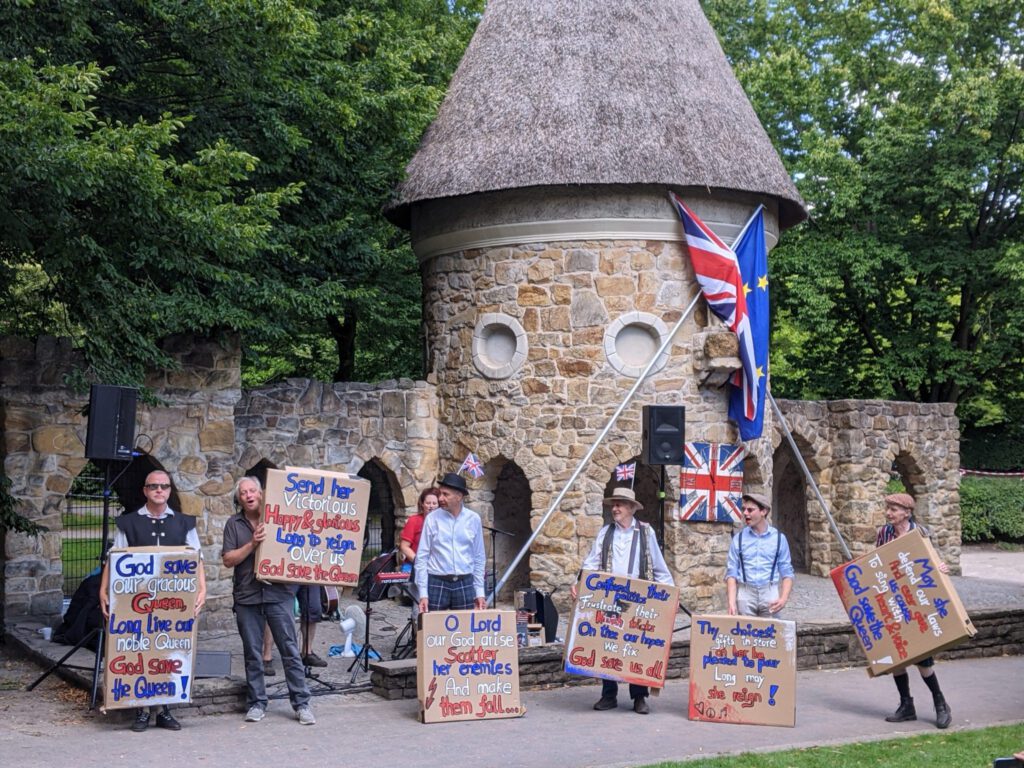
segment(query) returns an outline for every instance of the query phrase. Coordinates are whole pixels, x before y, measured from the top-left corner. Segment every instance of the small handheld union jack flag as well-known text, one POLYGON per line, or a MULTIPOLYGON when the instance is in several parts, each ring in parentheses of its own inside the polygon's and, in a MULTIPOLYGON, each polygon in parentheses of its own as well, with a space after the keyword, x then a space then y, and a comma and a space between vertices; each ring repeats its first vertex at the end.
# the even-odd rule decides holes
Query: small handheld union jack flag
POLYGON ((460 467, 459 473, 466 472, 473 478, 478 478, 483 477, 484 473, 483 466, 479 459, 474 453, 470 452, 460 467))
POLYGON ((636 468, 636 462, 626 464, 621 464, 616 466, 616 481, 620 482, 634 479, 636 468))

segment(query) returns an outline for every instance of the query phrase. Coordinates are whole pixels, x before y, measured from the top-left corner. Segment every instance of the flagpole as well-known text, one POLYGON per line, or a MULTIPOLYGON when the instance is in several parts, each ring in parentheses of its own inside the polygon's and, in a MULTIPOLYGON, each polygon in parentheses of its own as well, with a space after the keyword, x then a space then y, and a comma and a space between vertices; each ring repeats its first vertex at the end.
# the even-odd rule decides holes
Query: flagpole
POLYGON ((843 551, 847 561, 853 560, 853 558, 824 499, 795 442, 788 424, 770 390, 766 386, 766 394, 783 429, 784 434, 791 449, 807 480, 813 489, 817 499, 828 520, 835 535, 843 551))
POLYGON ((538 524, 527 541, 510 564, 488 597, 488 604, 493 606, 497 595, 505 585, 508 579, 532 545, 569 490, 573 485, 619 417, 670 345, 678 332, 697 304, 703 292, 699 291, 664 340, 610 419, 538 524))

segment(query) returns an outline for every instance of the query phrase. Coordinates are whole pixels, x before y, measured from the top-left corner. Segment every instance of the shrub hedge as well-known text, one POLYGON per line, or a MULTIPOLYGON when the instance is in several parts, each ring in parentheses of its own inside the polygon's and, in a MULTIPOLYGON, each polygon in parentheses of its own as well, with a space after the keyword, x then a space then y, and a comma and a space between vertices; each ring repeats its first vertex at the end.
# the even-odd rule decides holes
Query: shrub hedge
POLYGON ((962 538, 964 542, 973 542, 999 540, 1015 541, 1024 539, 1024 479, 1013 478, 965 477, 961 479, 960 496, 962 523, 962 538))

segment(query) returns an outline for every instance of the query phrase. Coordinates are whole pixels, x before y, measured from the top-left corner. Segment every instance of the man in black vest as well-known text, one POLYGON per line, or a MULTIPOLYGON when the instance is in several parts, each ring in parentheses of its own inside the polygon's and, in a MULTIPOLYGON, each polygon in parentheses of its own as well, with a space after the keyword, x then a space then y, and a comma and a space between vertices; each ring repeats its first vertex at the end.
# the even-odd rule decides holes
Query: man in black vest
MULTIPOLYGON (((192 516, 177 513, 167 505, 172 487, 169 476, 166 472, 158 470, 148 474, 142 489, 147 503, 136 512, 123 514, 115 520, 116 528, 113 548, 154 546, 175 547, 190 547, 201 553, 201 545, 195 527, 195 520, 192 516)), ((99 594, 100 603, 105 619, 109 621, 108 593, 109 589, 109 560, 104 563, 99 594)), ((157 727, 176 731, 181 729, 180 724, 172 715, 165 704, 155 718, 157 727)), ((204 567, 199 567, 197 588, 195 611, 197 617, 206 597, 206 584, 204 567)), ((145 731, 149 726, 151 715, 150 710, 144 707, 139 709, 131 730, 138 732, 145 731)))
MULTIPOLYGON (((582 570, 607 572, 622 577, 636 578, 672 585, 674 582, 658 545, 655 533, 650 526, 635 519, 635 515, 642 507, 631 488, 615 488, 609 497, 604 499, 604 505, 611 508, 613 523, 602 528, 582 565, 582 570)), ((599 711, 617 708, 618 682, 605 679, 602 683, 602 696, 593 708, 599 711)), ((635 713, 647 715, 650 711, 647 702, 649 691, 646 686, 630 684, 629 689, 635 713)), ((571 596, 575 601, 577 592, 575 584, 571 589, 571 596)))

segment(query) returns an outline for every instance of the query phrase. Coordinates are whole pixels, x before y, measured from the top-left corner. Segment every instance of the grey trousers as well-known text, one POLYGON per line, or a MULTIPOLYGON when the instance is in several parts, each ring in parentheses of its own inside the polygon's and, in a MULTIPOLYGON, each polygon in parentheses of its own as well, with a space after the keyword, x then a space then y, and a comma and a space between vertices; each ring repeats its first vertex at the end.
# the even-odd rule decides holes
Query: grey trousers
POLYGON ((281 657, 291 704, 294 709, 309 703, 310 696, 297 642, 291 600, 279 603, 269 603, 258 605, 234 605, 236 620, 243 647, 247 688, 247 707, 258 705, 266 709, 268 702, 264 678, 264 666, 262 647, 265 626, 269 626, 273 638, 281 657))
POLYGON ((769 612, 768 605, 778 599, 780 592, 778 582, 770 584, 758 586, 742 583, 738 583, 737 600, 737 609, 740 615, 778 619, 782 618, 783 611, 773 614, 769 612))

